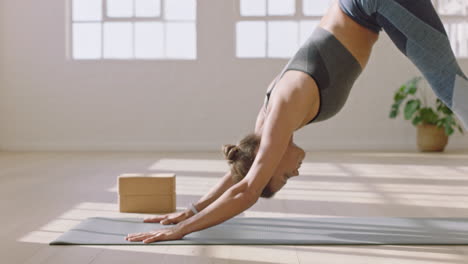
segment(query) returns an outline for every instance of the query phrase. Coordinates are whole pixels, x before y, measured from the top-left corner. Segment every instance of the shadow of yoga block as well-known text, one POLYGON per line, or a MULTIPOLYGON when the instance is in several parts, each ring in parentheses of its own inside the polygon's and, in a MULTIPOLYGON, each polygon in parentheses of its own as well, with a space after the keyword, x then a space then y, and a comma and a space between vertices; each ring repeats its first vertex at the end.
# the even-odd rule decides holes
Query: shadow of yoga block
POLYGON ((148 213, 155 214, 175 212, 176 208, 175 175, 172 173, 165 173, 163 174, 123 174, 118 177, 118 192, 119 208, 120 212, 133 213, 148 213))

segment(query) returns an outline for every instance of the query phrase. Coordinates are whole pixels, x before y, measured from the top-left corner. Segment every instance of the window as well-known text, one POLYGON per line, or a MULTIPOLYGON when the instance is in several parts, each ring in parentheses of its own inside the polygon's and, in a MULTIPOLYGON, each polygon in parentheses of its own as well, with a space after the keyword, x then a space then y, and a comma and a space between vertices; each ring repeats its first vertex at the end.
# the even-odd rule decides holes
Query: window
POLYGON ((77 60, 88 59, 180 59, 192 60, 196 58, 196 0, 72 0, 72 25, 71 29, 72 33, 72 57, 77 60))
POLYGON ((239 12, 242 20, 236 23, 236 56, 240 58, 290 58, 297 50, 307 39, 311 35, 333 0, 239 0, 239 12))
POLYGON ((434 0, 433 2, 444 24, 446 30, 453 50, 458 58, 468 58, 468 0, 434 0))
MULTIPOLYGON (((288 58, 294 55, 294 53, 306 40, 317 26, 319 21, 331 4, 333 0, 238 0, 239 6, 240 21, 236 25, 236 56, 240 58, 288 58)), ((447 32, 453 49, 457 57, 462 58, 468 58, 468 0, 432 0, 444 23, 447 32)))

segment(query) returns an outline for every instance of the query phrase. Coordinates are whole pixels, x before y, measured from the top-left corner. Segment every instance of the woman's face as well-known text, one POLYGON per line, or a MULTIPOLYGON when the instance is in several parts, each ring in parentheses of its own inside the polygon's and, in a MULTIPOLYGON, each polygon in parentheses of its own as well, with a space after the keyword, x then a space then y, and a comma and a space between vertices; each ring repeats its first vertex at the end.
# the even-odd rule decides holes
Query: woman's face
POLYGON ((286 183, 289 178, 294 177, 299 175, 298 169, 299 169, 305 156, 305 151, 292 142, 291 140, 285 153, 269 183, 269 188, 272 193, 275 193, 281 189, 286 183))

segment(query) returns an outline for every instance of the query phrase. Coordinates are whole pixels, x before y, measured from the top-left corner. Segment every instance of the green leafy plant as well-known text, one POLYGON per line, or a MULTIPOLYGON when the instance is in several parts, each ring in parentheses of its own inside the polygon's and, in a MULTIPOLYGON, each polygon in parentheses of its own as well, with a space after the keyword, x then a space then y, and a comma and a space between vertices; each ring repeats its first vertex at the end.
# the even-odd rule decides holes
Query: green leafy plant
POLYGON ((412 124, 416 126, 420 124, 426 124, 435 125, 440 128, 443 127, 447 136, 449 136, 453 134, 456 128, 463 134, 462 128, 455 118, 453 113, 440 99, 436 98, 434 106, 429 105, 426 97, 428 88, 424 90, 426 93, 421 93, 417 94, 422 77, 415 77, 404 84, 394 93, 394 101, 391 107, 389 118, 396 118, 399 114, 401 105, 404 105, 403 115, 406 120, 412 120, 412 124))

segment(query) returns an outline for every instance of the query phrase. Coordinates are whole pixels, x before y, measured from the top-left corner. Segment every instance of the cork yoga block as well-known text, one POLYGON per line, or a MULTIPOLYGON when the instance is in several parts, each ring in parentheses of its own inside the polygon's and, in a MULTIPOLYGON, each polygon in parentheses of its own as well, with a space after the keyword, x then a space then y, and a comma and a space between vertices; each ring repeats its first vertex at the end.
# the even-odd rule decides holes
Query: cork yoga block
POLYGON ((176 208, 175 175, 172 173, 167 173, 163 174, 123 174, 118 177, 119 208, 120 212, 135 213, 154 213, 154 214, 175 212, 176 208))

